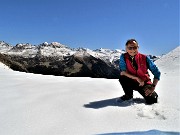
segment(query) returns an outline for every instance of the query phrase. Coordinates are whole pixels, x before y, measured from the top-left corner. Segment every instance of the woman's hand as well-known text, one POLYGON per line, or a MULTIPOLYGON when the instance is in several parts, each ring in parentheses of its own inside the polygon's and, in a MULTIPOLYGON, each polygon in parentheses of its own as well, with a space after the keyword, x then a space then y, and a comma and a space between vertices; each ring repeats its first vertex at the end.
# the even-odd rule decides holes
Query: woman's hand
POLYGON ((155 87, 149 87, 145 89, 145 96, 151 96, 155 89, 155 87))

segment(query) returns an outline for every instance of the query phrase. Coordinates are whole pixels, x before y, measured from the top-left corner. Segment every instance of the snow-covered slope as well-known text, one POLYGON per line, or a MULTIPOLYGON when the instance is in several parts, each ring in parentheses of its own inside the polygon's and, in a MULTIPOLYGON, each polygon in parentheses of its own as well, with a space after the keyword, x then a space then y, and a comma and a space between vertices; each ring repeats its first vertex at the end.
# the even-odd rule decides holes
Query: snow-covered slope
POLYGON ((3 69, 4 72, 4 68, 6 70, 11 70, 9 67, 4 64, 0 62, 0 68, 3 69))
POLYGON ((174 52, 171 52, 163 57, 161 59, 157 64, 162 72, 161 80, 158 84, 156 90, 159 95, 159 103, 152 105, 145 105, 141 96, 136 92, 134 92, 134 102, 127 104, 116 104, 115 99, 123 94, 123 91, 117 79, 112 80, 104 79, 80 78, 69 78, 57 76, 47 76, 18 72, 6 69, 1 63, 0 66, 0 134, 5 135, 68 135, 72 134, 77 135, 83 135, 102 134, 107 135, 119 133, 136 134, 142 133, 157 134, 161 134, 161 131, 169 131, 170 134, 179 134, 180 130, 180 108, 179 79, 178 64, 174 64, 171 58, 179 58, 179 54, 174 52), (169 69, 169 65, 172 65, 173 70, 169 69), (173 71, 178 75, 172 76, 173 71), (147 132, 138 132, 140 131, 149 131, 147 132))
POLYGON ((180 52, 180 46, 179 46, 167 54, 163 56, 161 56, 163 57, 155 62, 161 67, 161 69, 165 72, 169 72, 173 73, 172 72, 178 75, 180 75, 177 73, 180 73, 180 54, 179 56, 180 52))

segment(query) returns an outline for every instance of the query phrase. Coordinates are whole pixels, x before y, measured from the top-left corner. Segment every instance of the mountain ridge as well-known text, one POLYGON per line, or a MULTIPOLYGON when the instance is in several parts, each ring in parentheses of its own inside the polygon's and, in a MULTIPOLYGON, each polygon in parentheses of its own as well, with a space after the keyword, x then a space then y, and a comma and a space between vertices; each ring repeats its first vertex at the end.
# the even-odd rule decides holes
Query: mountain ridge
MULTIPOLYGON (((126 51, 117 49, 116 50, 104 49, 102 48, 94 50, 91 50, 87 48, 71 48, 67 46, 57 42, 47 43, 47 42, 37 45, 32 45, 28 43, 24 44, 23 43, 12 46, 1 40, 0 45, 1 60, 6 62, 5 64, 9 65, 12 69, 24 72, 28 72, 40 74, 51 75, 66 76, 81 77, 85 77, 104 78, 115 79, 119 78, 119 56, 123 53, 126 51)), ((152 59, 156 59, 158 57, 149 55, 152 59)))

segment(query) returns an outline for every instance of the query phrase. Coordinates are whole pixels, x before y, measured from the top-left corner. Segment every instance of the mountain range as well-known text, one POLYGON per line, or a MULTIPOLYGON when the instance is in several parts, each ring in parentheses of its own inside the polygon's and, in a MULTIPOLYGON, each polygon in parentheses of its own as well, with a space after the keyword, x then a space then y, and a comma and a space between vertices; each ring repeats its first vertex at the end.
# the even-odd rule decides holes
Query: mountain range
MULTIPOLYGON (((119 63, 119 56, 126 51, 118 49, 114 50, 109 49, 105 49, 99 48, 101 49, 92 50, 85 48, 71 48, 67 46, 57 42, 47 43, 47 42, 37 45, 32 45, 28 43, 24 44, 24 43, 13 46, 3 41, 0 41, 0 61, 9 66, 11 69, 24 72, 28 72, 32 73, 48 75, 64 76, 71 77, 83 77, 104 78, 115 79, 119 78, 119 71, 118 67, 119 63)), ((149 55, 151 59, 155 60, 159 57, 149 55)))

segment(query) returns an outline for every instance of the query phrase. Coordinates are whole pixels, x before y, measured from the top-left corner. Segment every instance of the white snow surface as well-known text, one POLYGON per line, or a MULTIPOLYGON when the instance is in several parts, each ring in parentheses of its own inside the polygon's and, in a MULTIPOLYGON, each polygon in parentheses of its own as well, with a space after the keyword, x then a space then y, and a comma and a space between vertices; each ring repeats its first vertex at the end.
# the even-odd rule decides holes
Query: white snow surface
POLYGON ((109 134, 127 132, 131 132, 155 130, 175 132, 180 132, 180 98, 179 75, 180 77, 179 68, 180 68, 179 61, 179 47, 166 55, 156 62, 161 72, 161 79, 156 87, 156 91, 159 96, 159 100, 158 104, 148 105, 145 104, 142 97, 139 93, 134 92, 134 101, 126 104, 117 104, 115 101, 116 98, 124 94, 122 89, 117 79, 104 79, 68 77, 44 75, 38 75, 36 74, 13 71, 0 62, 0 135, 81 135, 104 134, 109 134))

